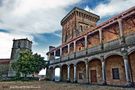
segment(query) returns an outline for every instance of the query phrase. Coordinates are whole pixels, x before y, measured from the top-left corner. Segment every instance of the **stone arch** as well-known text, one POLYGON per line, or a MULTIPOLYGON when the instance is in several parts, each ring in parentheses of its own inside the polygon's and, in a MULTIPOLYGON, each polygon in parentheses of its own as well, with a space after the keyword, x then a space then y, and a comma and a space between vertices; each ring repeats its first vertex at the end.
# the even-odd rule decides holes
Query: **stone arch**
POLYGON ((105 64, 106 68, 105 66, 106 72, 106 80, 107 84, 116 85, 122 85, 126 84, 126 78, 125 74, 124 61, 122 56, 120 55, 115 55, 117 54, 113 55, 108 56, 110 57, 105 58, 105 62, 106 66, 105 64))
POLYGON ((54 68, 54 80, 56 81, 60 81, 61 77, 61 65, 55 65, 54 68))
POLYGON ((116 52, 111 52, 104 55, 104 60, 105 60, 109 57, 115 55, 122 56, 121 52, 118 52, 114 51, 116 52))
POLYGON ((76 74, 77 80, 77 82, 80 83, 85 83, 86 81, 86 66, 84 61, 79 61, 81 62, 77 62, 76 66, 77 70, 76 68, 76 73, 77 75, 76 74))
POLYGON ((102 71, 101 67, 102 69, 102 64, 100 59, 96 58, 92 58, 94 59, 89 60, 88 64, 89 76, 89 82, 93 84, 100 84, 102 81, 102 71))
POLYGON ((131 51, 133 52, 130 52, 128 58, 129 56, 129 64, 131 71, 132 80, 135 85, 135 69, 134 71, 135 67, 135 51, 131 51))
POLYGON ((85 61, 85 60, 78 59, 77 61, 72 64, 76 65, 81 62, 87 63, 85 61))
POLYGON ((63 81, 67 81, 67 76, 68 72, 67 74, 68 65, 67 64, 63 64, 61 68, 61 80, 63 81))
POLYGON ((93 60, 97 59, 101 61, 100 58, 101 57, 92 57, 88 59, 88 63, 89 62, 93 60))
POLYGON ((60 65, 56 65, 55 64, 54 69, 56 68, 60 68, 62 66, 60 65))
POLYGON ((73 82, 74 80, 74 64, 70 64, 70 82, 73 82))
POLYGON ((133 54, 131 53, 135 52, 135 47, 132 47, 128 49, 128 55, 133 54))

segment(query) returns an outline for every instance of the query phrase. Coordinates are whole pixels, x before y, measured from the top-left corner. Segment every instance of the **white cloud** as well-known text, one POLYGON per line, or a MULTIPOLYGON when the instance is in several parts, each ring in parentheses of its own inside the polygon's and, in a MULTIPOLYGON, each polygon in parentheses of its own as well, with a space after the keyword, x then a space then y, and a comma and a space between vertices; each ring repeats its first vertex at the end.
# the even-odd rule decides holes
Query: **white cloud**
POLYGON ((0 58, 10 58, 11 52, 13 41, 13 39, 17 39, 26 38, 26 36, 29 40, 33 40, 33 37, 31 36, 21 35, 17 35, 6 33, 0 32, 0 44, 1 42, 0 46, 1 50, 0 51, 0 58))
POLYGON ((135 6, 135 1, 133 0, 109 0, 109 3, 101 3, 98 5, 93 9, 92 9, 87 6, 86 5, 85 10, 89 11, 101 16, 101 19, 103 17, 110 16, 120 13, 125 10, 129 9, 131 7, 135 6))
POLYGON ((60 24, 60 20, 66 15, 67 11, 64 9, 67 7, 74 4, 79 2, 81 0, 5 0, 3 4, 0 8, 0 12, 2 13, 0 16, 0 21, 2 21, 2 23, 0 23, 0 27, 4 28, 2 29, 7 29, 11 31, 12 32, 16 33, 17 32, 37 34, 38 33, 49 33, 57 31, 55 30, 60 30, 61 28, 60 24))
MULTIPOLYGON (((4 48, 1 50, 0 51, 0 58, 10 58, 11 51, 12 45, 12 41, 15 37, 15 39, 20 38, 28 38, 34 42, 33 45, 33 52, 36 53, 36 52, 40 54, 45 57, 46 57, 45 55, 48 50, 49 49, 37 48, 37 45, 41 44, 39 42, 35 42, 32 40, 34 40, 32 35, 46 33, 53 33, 58 30, 61 30, 60 21, 67 13, 66 8, 67 8, 71 5, 73 5, 79 2, 81 0, 3 0, 1 1, 0 10, 0 29, 4 29, 9 31, 11 33, 8 33, 0 32, 0 48, 4 48)), ((49 47, 44 47, 47 48, 49 47)))

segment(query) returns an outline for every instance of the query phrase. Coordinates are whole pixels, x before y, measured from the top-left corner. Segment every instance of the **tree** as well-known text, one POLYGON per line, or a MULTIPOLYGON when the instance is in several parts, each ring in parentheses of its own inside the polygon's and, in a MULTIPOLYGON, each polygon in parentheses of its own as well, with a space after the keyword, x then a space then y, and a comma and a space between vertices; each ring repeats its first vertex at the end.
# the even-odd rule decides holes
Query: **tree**
POLYGON ((46 62, 45 62, 43 57, 40 56, 42 55, 38 55, 37 53, 33 55, 32 65, 33 69, 33 72, 37 72, 36 73, 40 71, 38 70, 42 70, 41 69, 46 67, 47 66, 46 62))
POLYGON ((42 69, 40 68, 45 68, 46 64, 47 65, 45 61, 44 62, 44 58, 37 54, 37 53, 33 55, 32 52, 28 51, 23 51, 25 52, 20 53, 19 59, 17 61, 12 63, 12 68, 17 72, 15 73, 19 75, 19 73, 22 73, 25 77, 29 74, 33 74, 34 72, 38 72, 38 71, 42 69))

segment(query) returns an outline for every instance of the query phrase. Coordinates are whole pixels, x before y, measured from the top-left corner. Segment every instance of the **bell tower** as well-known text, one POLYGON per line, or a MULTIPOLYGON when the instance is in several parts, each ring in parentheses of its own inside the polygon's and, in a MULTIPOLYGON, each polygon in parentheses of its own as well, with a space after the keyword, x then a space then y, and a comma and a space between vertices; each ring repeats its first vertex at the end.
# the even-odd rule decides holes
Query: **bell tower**
POLYGON ((18 60, 19 56, 22 51, 27 51, 25 50, 31 51, 32 49, 32 41, 30 41, 26 38, 27 39, 15 39, 13 40, 13 44, 11 54, 11 58, 10 65, 9 69, 8 76, 13 77, 11 76, 15 76, 15 71, 12 69, 11 64, 16 61, 18 60))
POLYGON ((65 43, 83 34, 87 32, 89 30, 87 29, 88 27, 90 31, 91 30, 95 27, 97 22, 100 18, 98 15, 92 13, 76 7, 74 8, 61 20, 62 30, 62 43, 65 43))

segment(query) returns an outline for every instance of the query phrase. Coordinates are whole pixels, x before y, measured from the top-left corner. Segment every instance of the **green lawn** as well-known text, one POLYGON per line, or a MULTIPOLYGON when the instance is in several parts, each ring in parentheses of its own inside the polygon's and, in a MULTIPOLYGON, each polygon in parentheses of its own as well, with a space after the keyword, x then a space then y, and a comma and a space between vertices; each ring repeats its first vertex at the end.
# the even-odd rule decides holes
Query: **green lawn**
POLYGON ((30 81, 26 82, 25 80, 25 82, 21 81, 12 81, 10 82, 0 82, 0 90, 135 90, 135 88, 129 88, 117 87, 107 86, 91 85, 76 84, 70 83, 61 83, 57 82, 45 81, 30 81))

